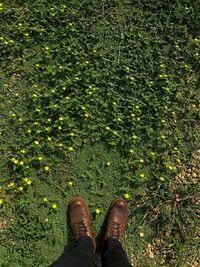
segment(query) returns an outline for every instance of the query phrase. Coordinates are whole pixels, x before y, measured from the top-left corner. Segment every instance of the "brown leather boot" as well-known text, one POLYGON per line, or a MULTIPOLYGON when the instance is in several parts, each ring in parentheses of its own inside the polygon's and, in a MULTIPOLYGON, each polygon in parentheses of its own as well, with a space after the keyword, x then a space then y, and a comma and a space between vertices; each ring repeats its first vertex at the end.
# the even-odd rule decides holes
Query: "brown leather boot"
POLYGON ((109 210, 108 215, 106 228, 106 232, 102 241, 102 248, 106 239, 107 240, 108 237, 114 238, 120 241, 125 230, 128 220, 128 205, 126 201, 121 198, 117 198, 112 204, 109 210))
POLYGON ((86 203, 83 198, 79 197, 76 197, 70 202, 69 207, 69 215, 71 228, 72 228, 75 239, 76 240, 77 240, 81 237, 86 236, 90 237, 93 243, 94 249, 94 253, 95 255, 96 245, 94 234, 92 230, 90 219, 90 215, 88 207, 86 203))

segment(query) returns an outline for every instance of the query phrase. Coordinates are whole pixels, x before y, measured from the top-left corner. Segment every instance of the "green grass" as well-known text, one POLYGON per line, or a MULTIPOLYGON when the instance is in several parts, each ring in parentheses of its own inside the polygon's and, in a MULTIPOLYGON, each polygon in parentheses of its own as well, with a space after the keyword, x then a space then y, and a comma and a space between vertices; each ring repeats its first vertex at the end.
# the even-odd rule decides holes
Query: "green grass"
POLYGON ((0 44, 1 64, 0 119, 0 177, 1 233, 0 266, 39 266, 43 267, 49 265, 61 255, 65 247, 69 248, 73 240, 66 216, 68 202, 75 196, 80 195, 87 200, 91 213, 93 227, 99 242, 104 230, 104 218, 112 200, 119 196, 125 197, 129 203, 129 222, 123 243, 134 266, 184 266, 187 261, 192 262, 198 259, 197 226, 197 216, 195 212, 198 206, 199 172, 199 162, 195 154, 200 141, 199 128, 199 101, 200 31, 199 27, 200 11, 198 1, 130 1, 126 0, 98 1, 51 1, 41 0, 31 1, 7 1, 0 3, 0 23, 1 27, 0 44), (196 169, 182 178, 175 178, 185 166, 196 169), (101 210, 98 215, 96 209, 101 210))

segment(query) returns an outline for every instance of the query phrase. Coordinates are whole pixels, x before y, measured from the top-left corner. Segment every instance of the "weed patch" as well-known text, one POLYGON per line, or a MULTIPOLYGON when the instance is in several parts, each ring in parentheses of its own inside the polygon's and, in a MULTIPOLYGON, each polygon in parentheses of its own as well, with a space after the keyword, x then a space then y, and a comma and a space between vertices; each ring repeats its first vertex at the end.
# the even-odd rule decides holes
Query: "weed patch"
POLYGON ((1 56, 0 129, 0 175, 1 179, 0 196, 1 215, 0 219, 1 239, 1 266, 46 266, 59 257, 65 246, 69 246, 72 239, 66 216, 66 205, 73 196, 82 195, 88 202, 93 220, 94 229, 100 239, 104 217, 111 201, 118 196, 123 196, 130 204, 130 220, 123 243, 133 264, 141 266, 184 266, 190 256, 191 262, 197 259, 198 246, 196 237, 198 233, 191 230, 196 227, 199 180, 199 166, 198 157, 194 158, 195 175, 186 179, 179 176, 195 155, 199 142, 199 115, 200 11, 197 1, 132 1, 126 0, 96 1, 48 1, 44 0, 28 1, 6 1, 0 2, 0 52, 1 56))

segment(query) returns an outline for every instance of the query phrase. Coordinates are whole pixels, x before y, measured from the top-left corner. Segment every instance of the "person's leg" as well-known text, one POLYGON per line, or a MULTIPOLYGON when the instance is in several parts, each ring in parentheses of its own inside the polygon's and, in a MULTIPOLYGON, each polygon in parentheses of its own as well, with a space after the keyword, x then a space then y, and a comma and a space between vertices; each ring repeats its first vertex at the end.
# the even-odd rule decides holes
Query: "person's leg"
POLYGON ((102 263, 103 267, 131 267, 131 265, 128 260, 126 253, 123 249, 120 241, 114 238, 108 237, 104 244, 101 257, 102 257, 102 263))
POLYGON ((130 267, 131 265, 128 260, 126 254, 121 245, 120 241, 125 230, 128 220, 128 205, 126 201, 121 198, 117 198, 112 204, 109 210, 107 220, 106 231, 103 239, 102 248, 102 254, 101 256, 103 267, 130 267))
POLYGON ((65 254, 60 257, 51 267, 91 267, 93 266, 93 243, 90 237, 84 236, 86 237, 80 237, 74 244, 72 248, 68 254, 65 254))

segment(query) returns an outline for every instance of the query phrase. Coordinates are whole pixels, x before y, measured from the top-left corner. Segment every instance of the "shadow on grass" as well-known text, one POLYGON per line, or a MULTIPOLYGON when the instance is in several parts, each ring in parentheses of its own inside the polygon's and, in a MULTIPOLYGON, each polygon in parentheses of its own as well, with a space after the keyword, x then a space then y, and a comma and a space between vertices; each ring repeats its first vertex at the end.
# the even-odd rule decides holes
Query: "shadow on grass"
POLYGON ((69 214, 68 207, 66 213, 67 229, 67 235, 66 246, 64 248, 62 255, 55 261, 50 265, 47 266, 50 267, 55 267, 62 266, 62 263, 68 254, 69 251, 73 244, 74 240, 72 233, 71 226, 70 228, 69 214))

